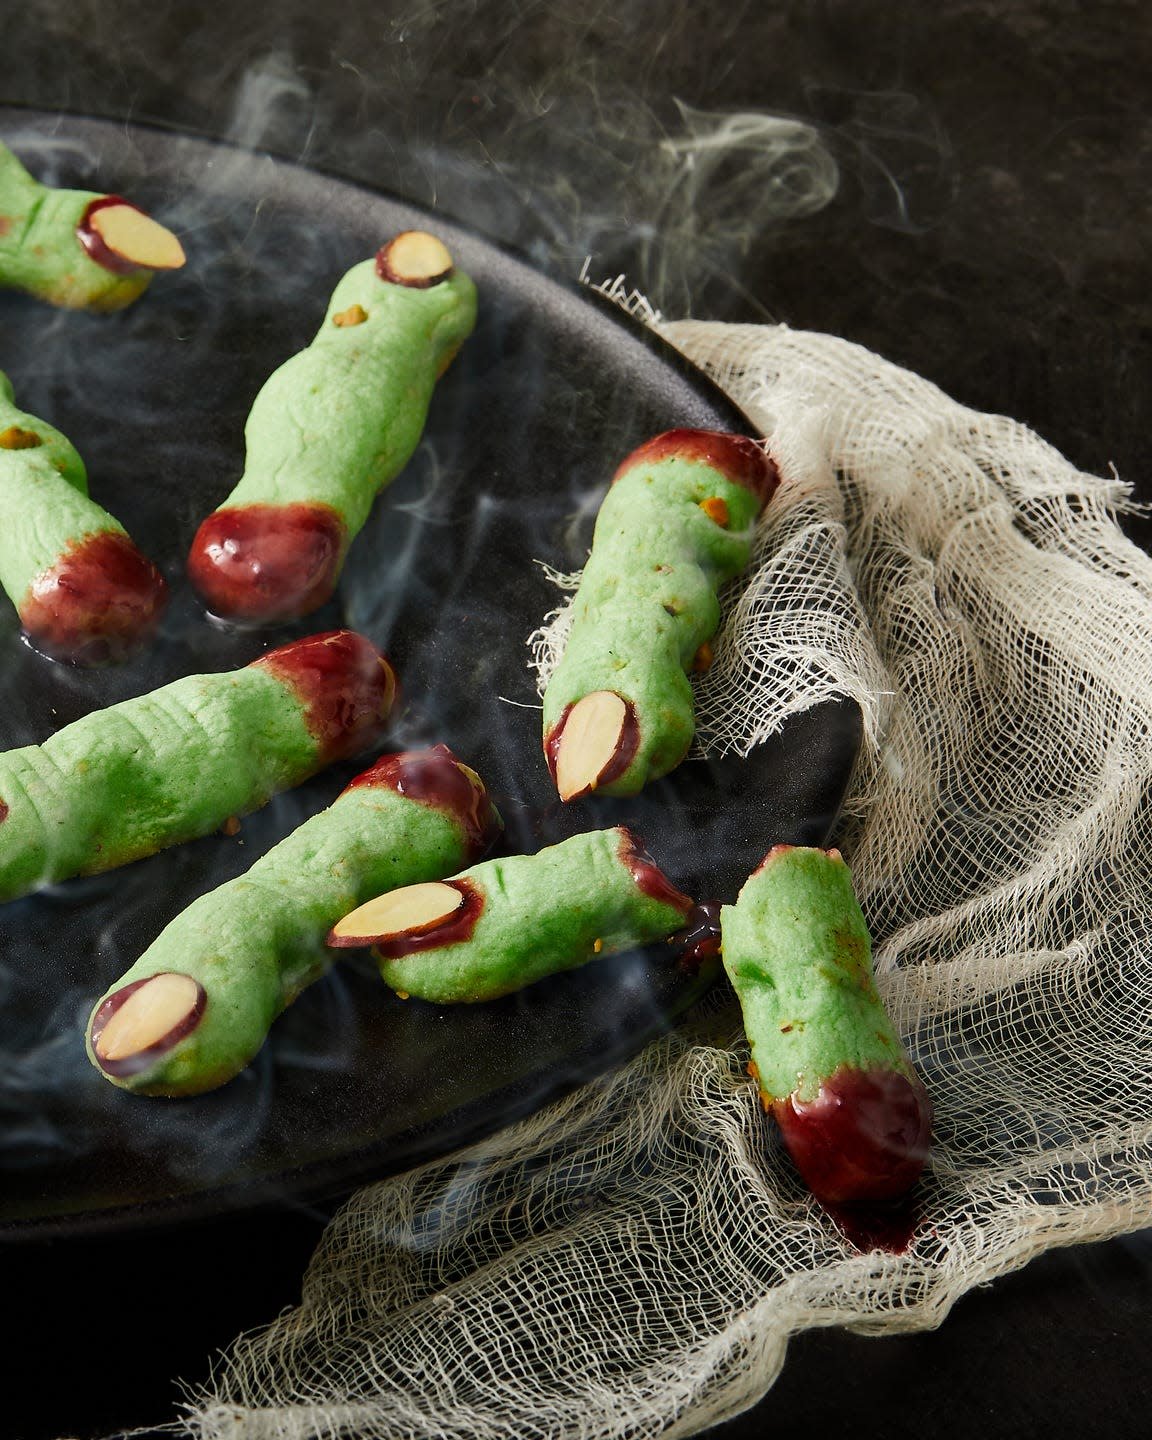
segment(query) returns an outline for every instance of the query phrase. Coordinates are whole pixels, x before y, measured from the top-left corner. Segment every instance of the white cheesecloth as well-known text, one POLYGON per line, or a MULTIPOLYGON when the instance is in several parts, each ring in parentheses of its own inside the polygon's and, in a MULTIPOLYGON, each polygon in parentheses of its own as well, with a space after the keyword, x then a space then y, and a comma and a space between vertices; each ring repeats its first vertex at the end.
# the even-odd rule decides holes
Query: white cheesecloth
MULTIPOLYGON (((837 1324, 873 1333, 937 1326, 960 1295, 1051 1247, 1102 1238, 1152 1223, 1152 815, 1152 560, 1122 536, 1113 516, 1131 502, 1123 483, 1082 474, 1021 424, 961 407, 932 385, 850 342, 782 327, 667 322, 647 319, 722 385, 768 439, 785 481, 763 520, 749 580, 732 587, 715 665, 699 689, 700 739, 710 751, 747 751, 794 713, 834 695, 852 696, 865 714, 865 742, 836 840, 851 865, 875 942, 879 987, 934 1097, 935 1135, 918 1234, 906 1254, 856 1253, 799 1184, 756 1097, 734 1000, 648 1049, 625 1067, 463 1153, 358 1192, 332 1220, 305 1278, 302 1305, 233 1345, 178 1427, 201 1440, 403 1440, 586 1440, 695 1433, 753 1403, 773 1384, 792 1333, 837 1324), (855 615, 821 601, 849 576, 860 601, 855 615)), ((546 671, 565 621, 536 636, 535 657, 546 671)))

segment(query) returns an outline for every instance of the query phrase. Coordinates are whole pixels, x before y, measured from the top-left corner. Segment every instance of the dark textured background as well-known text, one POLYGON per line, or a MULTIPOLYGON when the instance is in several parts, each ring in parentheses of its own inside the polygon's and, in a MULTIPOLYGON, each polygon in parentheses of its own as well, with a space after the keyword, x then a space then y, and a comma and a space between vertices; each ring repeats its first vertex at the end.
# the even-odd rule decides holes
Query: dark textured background
MULTIPOLYGON (((7 8, 0 64, 0 102, 154 121, 271 149, 431 204, 527 251, 541 267, 570 276, 589 255, 594 276, 623 272, 669 315, 786 322, 840 333, 924 374, 967 403, 1024 419, 1087 470, 1115 468, 1149 500, 1147 437, 1152 374, 1150 12, 1143 0, 912 4, 773 0, 724 6, 624 2, 585 17, 576 7, 503 1, 247 5, 239 19, 212 5, 76 0, 7 8), (687 168, 684 140, 717 126, 695 112, 785 114, 815 122, 841 170, 836 197, 806 217, 779 218, 754 146, 687 168)), ((822 1332, 799 1339, 773 1392, 756 1411, 718 1432, 733 1439, 821 1426, 829 1435, 1019 1438, 1066 1433, 1123 1439, 1148 1434, 1151 1246, 1145 1236, 1048 1256, 960 1303, 938 1333, 880 1341, 822 1332)), ((243 1233, 214 1226, 145 1238, 158 1267, 193 1275, 244 1254, 244 1281, 196 1313, 151 1299, 133 1316, 129 1355, 116 1327, 94 1319, 91 1348, 63 1358, 68 1394, 43 1391, 39 1416, 16 1435, 94 1434, 171 1415, 170 1375, 202 1376, 210 1350, 297 1298, 300 1272, 324 1217, 301 1211, 268 1218, 243 1233)), ((53 1346, 49 1327, 26 1329, 14 1371, 53 1346)), ((1129 531, 1147 545, 1148 522, 1130 520, 1129 531)), ((100 1253, 84 1262, 105 1274, 100 1253)))

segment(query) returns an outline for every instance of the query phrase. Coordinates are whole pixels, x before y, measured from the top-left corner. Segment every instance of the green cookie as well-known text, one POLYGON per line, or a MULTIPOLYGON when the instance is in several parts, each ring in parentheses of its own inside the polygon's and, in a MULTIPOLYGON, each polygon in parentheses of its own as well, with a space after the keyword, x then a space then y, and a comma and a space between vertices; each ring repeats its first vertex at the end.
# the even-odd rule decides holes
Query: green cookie
POLYGON ((327 810, 307 821, 239 877, 198 899, 177 917, 93 1009, 87 1032, 88 1057, 115 1085, 148 1095, 190 1095, 218 1087, 245 1067, 261 1047, 275 1017, 329 967, 334 954, 323 944, 328 931, 345 912, 383 890, 441 878, 483 853, 499 829, 499 819, 480 783, 443 745, 429 751, 386 756, 357 778, 327 810))
POLYGON ((42 743, 0 754, 0 899, 10 899, 76 875, 102 872, 214 830, 231 818, 259 808, 274 794, 299 783, 333 760, 360 752, 377 740, 394 699, 396 681, 391 666, 375 647, 353 631, 310 636, 270 652, 240 671, 187 677, 155 691, 83 717, 42 743))
POLYGON ((599 511, 591 552, 573 606, 573 624, 565 651, 547 686, 543 707, 545 753, 563 801, 597 790, 610 795, 631 795, 681 763, 695 734, 693 695, 686 671, 711 662, 707 644, 719 624, 718 589, 744 568, 750 556, 755 518, 777 484, 775 467, 752 440, 719 432, 675 430, 653 438, 623 462, 599 511))
POLYGON ((452 268, 447 252, 436 240, 448 269, 429 284, 388 280, 384 256, 407 238, 424 232, 405 232, 372 259, 358 264, 338 283, 314 342, 276 370, 256 397, 246 428, 246 465, 242 477, 223 505, 203 522, 193 542, 188 561, 189 577, 212 614, 266 623, 307 614, 329 598, 337 582, 349 544, 362 527, 378 493, 401 471, 420 441, 435 383, 476 323, 476 291, 470 278, 452 268))
POLYGON ((464 900, 442 925, 377 941, 381 975, 389 986, 400 993, 439 1003, 486 1001, 512 992, 552 974, 581 966, 597 957, 665 938, 682 926, 692 900, 675 890, 625 827, 580 834, 534 855, 493 859, 456 876, 444 889, 456 889, 464 900))
POLYGON ((8 148, 0 144, 0 287, 18 289, 59 307, 103 312, 117 310, 133 302, 148 285, 155 270, 177 268, 184 263, 183 251, 173 235, 120 197, 85 191, 53 188, 36 181, 8 148), (125 237, 125 220, 142 234, 125 237))
POLYGON ((813 1193, 827 1204, 848 1204, 896 1198, 913 1184, 927 1160, 932 1104, 879 998, 873 978, 870 937, 852 887, 851 873, 838 852, 779 845, 774 848, 742 888, 736 904, 721 910, 722 951, 725 968, 740 1000, 762 1102, 779 1123, 789 1152, 813 1193))
POLYGON ((16 407, 9 379, 0 371, 0 584, 16 606, 22 627, 33 645, 51 657, 83 665, 125 659, 154 633, 167 599, 167 587, 159 571, 142 555, 112 516, 88 497, 85 466, 73 446, 59 431, 16 407))

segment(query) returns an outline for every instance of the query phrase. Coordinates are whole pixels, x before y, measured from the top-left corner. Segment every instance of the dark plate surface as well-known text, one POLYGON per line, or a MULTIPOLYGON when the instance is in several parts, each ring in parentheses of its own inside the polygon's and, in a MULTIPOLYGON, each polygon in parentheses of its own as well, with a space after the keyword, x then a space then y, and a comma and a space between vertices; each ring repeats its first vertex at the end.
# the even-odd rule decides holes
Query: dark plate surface
MULTIPOLYGON (((128 667, 93 673, 53 666, 21 645, 12 608, 0 606, 0 744, 31 744, 79 715, 199 670, 226 670, 293 636, 346 623, 368 634, 396 660, 406 695, 386 748, 445 741, 484 775, 507 821, 507 848, 528 851, 594 825, 631 822, 676 882, 700 898, 729 898, 770 843, 822 841, 834 819, 858 742, 858 712, 834 703, 808 713, 745 762, 691 763, 635 801, 560 808, 539 755, 539 712, 524 641, 557 597, 535 560, 576 569, 586 553, 597 496, 619 459, 646 436, 675 425, 747 428, 726 398, 671 350, 607 306, 469 233, 375 192, 242 150, 139 128, 0 110, 0 134, 46 179, 129 193, 183 234, 191 259, 185 272, 159 279, 137 307, 111 317, 59 314, 22 297, 0 293, 0 360, 23 406, 61 427, 88 461, 92 490, 166 572, 174 597, 160 643, 128 667), (183 554, 200 518, 228 492, 241 470, 244 416, 267 373, 311 339, 336 278, 398 229, 433 224, 481 289, 480 325, 437 391, 423 445, 355 542, 337 599, 306 622, 272 632, 231 631, 207 621, 183 581, 183 554)), ((237 837, 211 836, 102 877, 74 881, 0 909, 0 1219, 9 1235, 62 1234, 228 1212, 281 1195, 328 1194, 454 1148, 618 1062, 675 1021, 701 990, 660 948, 619 957, 485 1007, 444 1009, 397 1000, 359 960, 346 962, 291 1007, 251 1070, 216 1094, 182 1102, 147 1101, 115 1091, 88 1066, 80 1034, 91 1003, 188 901, 241 871, 299 822, 328 804, 363 762, 330 771, 247 819, 237 837)))

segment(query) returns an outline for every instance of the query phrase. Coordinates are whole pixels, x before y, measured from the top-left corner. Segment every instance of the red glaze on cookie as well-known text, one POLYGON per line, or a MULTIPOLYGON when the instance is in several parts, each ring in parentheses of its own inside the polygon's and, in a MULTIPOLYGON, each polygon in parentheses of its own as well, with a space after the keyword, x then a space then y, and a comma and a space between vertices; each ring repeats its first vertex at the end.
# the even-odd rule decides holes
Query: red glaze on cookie
POLYGON ((669 937, 669 943, 679 950, 679 962, 680 968, 691 973, 699 970, 706 962, 716 959, 721 952, 720 902, 701 902, 693 904, 686 916, 684 927, 669 937))
MULTIPOLYGON (((772 847, 765 855, 752 874, 754 876, 758 875, 777 859, 797 848, 805 848, 786 843, 781 843, 772 847)), ((835 861, 843 862, 843 857, 841 851, 834 847, 821 851, 828 858, 835 861)))
POLYGON ((758 875, 768 867, 775 859, 784 855, 797 847, 790 844, 777 844, 767 852, 752 874, 754 876, 758 875))
POLYGON ((91 223, 92 216, 100 210, 114 206, 123 207, 145 214, 139 207, 117 195, 107 195, 94 200, 86 207, 76 228, 76 235, 80 244, 94 262, 111 272, 124 275, 133 274, 144 268, 112 250, 91 223))
POLYGON ((126 659, 154 634, 168 600, 167 584, 158 569, 121 532, 103 531, 74 543, 51 568, 35 578, 19 608, 20 621, 31 643, 43 653, 55 659, 78 665, 97 665, 126 659))
POLYGON ((377 742, 396 698, 397 680, 391 663, 370 641, 352 630, 339 630, 306 637, 277 648, 252 663, 268 670, 293 690, 305 710, 306 724, 319 745, 323 764, 355 755, 377 742))
POLYGON ((671 430, 658 435, 639 446, 620 465, 613 478, 613 484, 638 465, 649 465, 673 458, 704 463, 721 472, 728 480, 747 489, 757 496, 763 508, 779 484, 779 473, 775 462, 750 438, 732 433, 684 428, 671 430))
POLYGON ((336 585, 345 541, 345 526, 338 512, 328 505, 301 503, 280 506, 258 504, 217 510, 203 521, 192 543, 187 564, 190 580, 210 612, 222 618, 262 622, 284 621, 306 615, 329 599, 336 585))
POLYGON ((385 787, 413 800, 445 812, 461 827, 469 850, 468 863, 479 858, 491 847, 502 827, 497 813, 479 777, 462 765, 446 745, 440 744, 425 750, 387 754, 350 782, 345 793, 360 787, 385 787))
POLYGON ((906 1194, 922 1173, 929 1151, 933 1107, 919 1077, 884 1068, 864 1070, 842 1064, 823 1084, 812 1101, 800 1101, 791 1096, 773 1101, 771 1107, 793 1161, 814 1196, 829 1207, 855 1206, 867 1202, 891 1200, 906 1194))
POLYGON ((100 1056, 97 1046, 102 1032, 113 1016, 134 993, 157 978, 153 975, 133 982, 110 995, 100 1006, 93 1017, 90 1030, 90 1043, 98 1064, 109 1075, 120 1077, 136 1074, 148 1068, 196 1028, 204 1013, 207 1003, 207 994, 199 982, 195 982, 197 993, 195 1003, 173 1028, 151 1046, 117 1060, 100 1056))
POLYGON ((637 887, 650 898, 664 904, 678 908, 686 917, 693 907, 692 899, 675 888, 644 847, 642 840, 625 827, 621 827, 623 834, 621 850, 621 857, 630 870, 637 887))
MULTIPOLYGON (((625 705, 625 718, 616 752, 598 777, 595 788, 600 789, 610 784, 622 775, 631 764, 639 748, 640 732, 634 706, 625 696, 619 696, 625 705)), ((557 756, 565 725, 576 702, 571 702, 562 712, 557 722, 544 742, 544 752, 553 784, 557 785, 557 756)), ((579 799, 590 791, 586 790, 573 795, 571 799, 579 799)))
POLYGON ((466 878, 441 882, 464 895, 464 903, 446 920, 430 929, 398 936, 377 943, 373 952, 383 959, 392 959, 423 951, 442 948, 470 939, 485 905, 485 896, 466 878))

